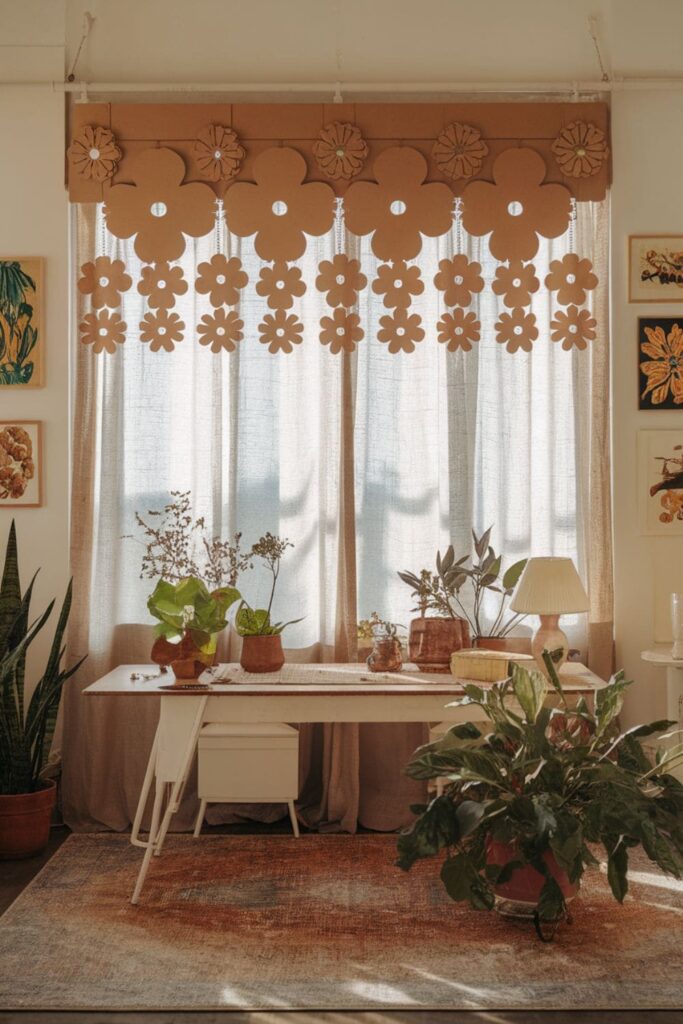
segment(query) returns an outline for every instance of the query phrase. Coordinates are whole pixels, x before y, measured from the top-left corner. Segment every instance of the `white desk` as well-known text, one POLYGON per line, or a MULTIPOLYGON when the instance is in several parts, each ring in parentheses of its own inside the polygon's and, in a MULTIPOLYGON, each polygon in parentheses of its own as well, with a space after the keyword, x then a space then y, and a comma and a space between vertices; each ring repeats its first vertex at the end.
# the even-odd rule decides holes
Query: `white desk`
MULTIPOLYGON (((660 648, 641 652, 641 659, 666 669, 667 691, 667 718, 677 722, 677 729, 683 729, 683 660, 674 660, 671 655, 671 647, 660 648)), ((683 766, 673 770, 671 774, 683 782, 683 766)), ((676 736, 669 742, 673 746, 681 742, 681 736, 676 736)))
MULTIPOLYGON (((131 902, 138 902, 152 855, 160 854, 173 814, 177 811, 197 746, 199 731, 205 723, 224 722, 237 723, 282 722, 297 723, 332 722, 363 723, 465 721, 472 719, 472 708, 450 708, 445 706, 463 695, 463 682, 448 675, 419 673, 406 666, 401 674, 372 674, 359 665, 286 664, 279 672, 265 675, 246 674, 238 665, 221 666, 221 675, 229 675, 231 682, 212 682, 210 690, 202 692, 163 689, 174 680, 172 673, 149 680, 131 680, 131 674, 156 672, 156 666, 124 665, 115 669, 83 691, 90 697, 124 696, 133 699, 160 698, 160 717, 131 833, 131 842, 146 850, 131 902), (153 782, 155 794, 148 840, 139 839, 141 821, 153 782)), ((562 674, 563 687, 574 700, 583 695, 590 701, 604 682, 580 664, 565 664, 562 674)))

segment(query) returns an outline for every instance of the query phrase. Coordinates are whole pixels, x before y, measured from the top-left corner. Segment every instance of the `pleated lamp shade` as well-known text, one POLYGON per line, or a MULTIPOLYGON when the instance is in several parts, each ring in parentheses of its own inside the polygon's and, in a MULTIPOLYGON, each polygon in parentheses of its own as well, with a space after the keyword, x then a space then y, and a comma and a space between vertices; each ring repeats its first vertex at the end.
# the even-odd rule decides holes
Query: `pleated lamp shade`
POLYGON ((589 607, 588 597, 572 560, 564 557, 536 557, 529 559, 511 597, 510 608, 517 612, 544 615, 552 615, 587 611, 589 607))

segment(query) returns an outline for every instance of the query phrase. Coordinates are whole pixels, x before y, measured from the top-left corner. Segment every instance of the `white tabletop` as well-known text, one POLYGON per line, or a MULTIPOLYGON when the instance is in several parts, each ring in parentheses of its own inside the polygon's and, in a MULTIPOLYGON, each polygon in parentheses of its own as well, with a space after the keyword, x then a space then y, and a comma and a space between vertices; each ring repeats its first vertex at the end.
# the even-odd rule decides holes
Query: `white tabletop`
MULTIPOLYGON (((205 691, 213 697, 260 696, 302 696, 417 695, 428 694, 452 696, 463 695, 464 683, 477 681, 453 678, 450 674, 422 673, 414 665, 405 665, 401 673, 371 673, 361 664, 309 664, 287 663, 277 673, 259 674, 247 673, 237 664, 219 665, 219 682, 205 674, 203 681, 210 682, 210 689, 205 691)), ((85 694, 93 696, 113 695, 122 696, 196 696, 197 691, 165 688, 175 681, 172 671, 160 676, 156 665, 121 665, 85 689, 85 694), (155 677, 131 679, 132 675, 155 677)), ((580 663, 565 663, 561 673, 562 685, 570 693, 591 693, 606 683, 580 663)))
POLYGON ((641 659, 647 662, 669 667, 683 669, 683 659, 674 659, 671 654, 672 648, 663 646, 664 647, 649 650, 641 652, 641 659))

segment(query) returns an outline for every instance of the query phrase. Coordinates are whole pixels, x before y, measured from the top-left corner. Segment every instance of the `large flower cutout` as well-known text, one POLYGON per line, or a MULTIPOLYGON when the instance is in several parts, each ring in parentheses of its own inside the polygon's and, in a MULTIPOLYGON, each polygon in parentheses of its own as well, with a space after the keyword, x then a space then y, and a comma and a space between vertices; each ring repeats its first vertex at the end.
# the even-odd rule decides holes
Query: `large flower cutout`
POLYGON ((592 124, 577 120, 561 130, 551 147, 560 168, 565 175, 575 178, 585 178, 598 174, 609 153, 604 131, 592 124))
POLYGON ((289 147, 272 147, 261 153, 253 162, 255 183, 237 182, 227 191, 224 200, 224 211, 229 230, 240 237, 256 235, 255 248, 258 255, 265 261, 292 261, 302 256, 306 247, 305 233, 316 236, 326 234, 334 224, 335 196, 331 186, 321 182, 304 183, 307 171, 306 162, 299 152, 289 147))
POLYGON ((349 180, 360 172, 367 157, 368 147, 358 127, 350 123, 332 122, 323 128, 318 139, 313 146, 313 153, 322 172, 332 180, 349 180))
POLYGON ((529 260, 536 254, 539 244, 538 235, 548 238, 558 237, 566 231, 569 223, 571 207, 571 194, 565 186, 557 184, 543 184, 546 168, 542 157, 533 149, 521 147, 507 149, 496 159, 493 168, 494 183, 476 180, 466 186, 463 195, 463 225, 466 231, 475 236, 490 234, 489 247, 492 255, 501 262, 511 260, 529 260))
POLYGON ((230 352, 235 351, 236 343, 243 339, 243 333, 244 323, 235 311, 219 308, 211 315, 203 315, 200 323, 197 327, 198 339, 201 345, 210 346, 213 353, 217 353, 223 350, 230 352))
POLYGON ((108 257, 102 256, 81 266, 81 276, 78 281, 77 286, 80 293, 86 295, 90 295, 92 307, 98 309, 107 306, 115 309, 120 303, 120 293, 126 291, 131 287, 132 279, 125 271, 125 263, 121 260, 113 260, 108 257))
POLYGON ((384 295, 384 306, 390 308, 400 308, 407 309, 411 302, 413 296, 421 294, 424 290, 424 285, 421 279, 419 266, 406 264, 402 259, 392 264, 385 264, 378 266, 377 277, 373 282, 372 291, 379 295, 384 295))
POLYGON ((472 294, 481 292, 484 286, 484 282, 481 273, 481 265, 477 262, 470 262, 466 255, 458 254, 449 259, 444 259, 439 262, 439 270, 434 279, 434 283, 437 289, 444 292, 444 300, 447 306, 466 306, 470 304, 472 294))
POLYGON ((92 313, 86 314, 79 326, 80 339, 83 344, 92 346, 92 352, 99 353, 105 351, 112 354, 116 351, 118 345, 124 344, 127 326, 118 314, 103 310, 96 314, 92 313))
POLYGON ((288 314, 282 310, 278 310, 273 314, 266 314, 259 325, 260 343, 268 345, 270 353, 284 352, 290 354, 293 350, 293 346, 301 343, 304 328, 302 323, 294 315, 288 314))
POLYGON ((199 182, 183 184, 185 169, 184 161, 178 154, 167 148, 144 149, 132 163, 131 176, 134 184, 118 184, 111 187, 106 197, 105 212, 108 229, 119 238, 128 238, 135 235, 135 251, 143 262, 152 263, 177 260, 185 249, 185 235, 198 238, 209 233, 215 225, 216 198, 210 186, 199 182))
POLYGON ((295 297, 300 297, 307 291, 300 269, 295 266, 290 267, 284 262, 278 261, 271 267, 262 267, 256 289, 257 294, 267 298, 268 306, 272 309, 288 309, 292 307, 295 297))
POLYGON ((320 323, 320 340, 322 344, 330 346, 330 352, 337 354, 343 351, 351 352, 355 350, 357 343, 363 339, 364 332, 360 325, 360 317, 355 313, 350 313, 341 308, 336 308, 331 317, 322 317, 320 323))
POLYGON ((360 261, 342 254, 336 254, 331 261, 325 260, 319 264, 319 273, 316 279, 316 288, 326 294, 326 302, 333 307, 337 306, 350 307, 356 303, 358 293, 367 285, 367 278, 361 271, 360 261))
POLYGON ((455 351, 459 350, 470 351, 472 347, 472 343, 480 341, 481 324, 473 312, 466 312, 460 308, 456 308, 451 312, 444 313, 437 324, 437 337, 439 342, 446 344, 448 351, 455 351))
POLYGON ((162 349, 169 352, 174 350, 176 343, 181 342, 184 336, 185 324, 176 313, 170 313, 164 310, 160 310, 155 313, 147 313, 140 324, 140 342, 149 343, 151 351, 158 351, 162 349))
POLYGON ((488 147, 481 137, 480 131, 469 125, 456 122, 447 126, 438 137, 432 151, 435 162, 442 174, 453 179, 467 179, 480 172, 483 160, 488 153, 488 147))
POLYGON ((650 401, 653 406, 664 403, 671 392, 675 405, 683 405, 683 331, 678 323, 674 323, 671 330, 667 335, 662 327, 643 327, 648 340, 641 343, 641 352, 651 358, 640 363, 640 368, 647 381, 647 385, 641 395, 643 399, 650 394, 650 401))
POLYGON ((174 306, 176 295, 182 295, 187 292, 188 286, 180 266, 170 266, 166 261, 152 266, 143 266, 138 286, 138 292, 142 295, 148 297, 148 307, 168 309, 174 306))
POLYGON ((595 339, 596 335, 597 322, 588 310, 579 310, 576 305, 572 305, 565 311, 557 311, 550 324, 551 332, 551 339, 555 342, 562 342, 562 349, 569 350, 574 347, 580 350, 587 348, 587 342, 595 339))
POLYGON ((522 308, 516 308, 510 313, 503 312, 495 326, 497 342, 506 345, 508 351, 513 353, 520 349, 531 351, 533 342, 538 338, 539 331, 536 325, 536 319, 533 314, 524 312, 522 308))
POLYGON ((598 277, 593 273, 591 261, 586 258, 582 259, 574 253, 568 253, 560 260, 553 260, 550 264, 550 273, 546 276, 545 285, 551 291, 557 292, 557 301, 563 305, 573 304, 578 305, 582 304, 585 300, 587 292, 592 290, 598 285, 598 277))
POLYGON ((373 232, 372 249, 376 256, 383 261, 410 260, 419 254, 422 243, 421 234, 436 237, 446 233, 452 225, 454 201, 451 189, 444 183, 425 183, 428 169, 427 162, 420 152, 410 147, 391 147, 380 153, 374 164, 374 172, 377 182, 356 181, 350 185, 344 197, 344 215, 347 229, 355 235, 366 235, 373 232))
POLYGON ((214 182, 221 180, 226 181, 230 180, 237 175, 245 155, 245 151, 236 134, 232 129, 219 125, 211 125, 198 135, 193 146, 193 154, 199 169, 203 177, 214 182))
POLYGON ((495 277, 492 287, 494 293, 503 297, 504 304, 510 308, 529 305, 531 301, 531 295, 539 290, 540 284, 539 280, 536 276, 534 265, 530 263, 525 265, 520 261, 513 261, 507 266, 499 266, 496 271, 495 277))
POLYGON ((197 292, 209 295, 209 300, 212 306, 233 305, 238 302, 240 291, 248 284, 248 274, 243 270, 241 260, 236 257, 229 258, 221 254, 216 254, 207 262, 203 262, 198 265, 195 286, 197 292))
POLYGON ((421 325, 421 318, 416 314, 409 315, 405 309, 398 308, 392 315, 381 316, 379 322, 380 326, 377 335, 379 341, 388 345, 389 352, 395 354, 402 351, 411 353, 415 348, 415 344, 424 340, 425 332, 421 325))
POLYGON ((69 162, 79 176, 87 180, 101 183, 112 177, 116 170, 118 162, 121 158, 121 151, 116 142, 114 135, 109 129, 91 126, 84 126, 74 138, 66 153, 69 162))

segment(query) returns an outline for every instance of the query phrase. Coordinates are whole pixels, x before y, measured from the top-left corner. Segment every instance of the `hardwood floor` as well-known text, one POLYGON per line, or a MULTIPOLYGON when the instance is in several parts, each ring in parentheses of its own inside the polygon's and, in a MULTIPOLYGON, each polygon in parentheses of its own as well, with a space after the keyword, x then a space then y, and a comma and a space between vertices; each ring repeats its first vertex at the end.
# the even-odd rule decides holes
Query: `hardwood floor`
MULTIPOLYGON (((227 1011, 223 1012, 72 1012, 4 1011, 0 1004, 0 1024, 683 1024, 683 1011, 556 1011, 486 1011, 480 1012, 458 1011, 391 1011, 383 1012, 295 1011, 275 1013, 227 1011)), ((29 860, 3 863, 0 872, 0 914, 4 912, 56 851, 70 833, 66 827, 53 828, 48 848, 39 856, 29 860)), ((229 834, 287 833, 289 829, 287 819, 270 825, 245 824, 207 828, 207 832, 229 834)))

